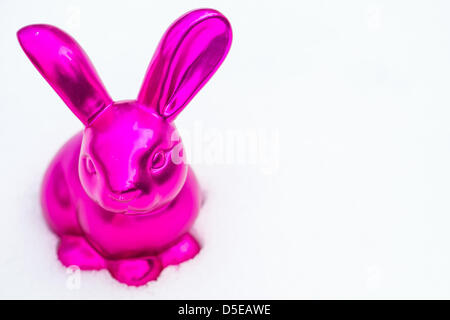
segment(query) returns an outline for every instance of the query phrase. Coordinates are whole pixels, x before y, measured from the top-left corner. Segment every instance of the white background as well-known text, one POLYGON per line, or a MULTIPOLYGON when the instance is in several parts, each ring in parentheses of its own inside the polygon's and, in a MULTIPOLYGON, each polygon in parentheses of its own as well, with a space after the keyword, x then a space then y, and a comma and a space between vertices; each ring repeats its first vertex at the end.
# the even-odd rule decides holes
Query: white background
POLYGON ((0 218, 0 298, 178 298, 450 298, 450 22, 448 15, 450 4, 443 1, 269 1, 78 1, 1 1, 0 6, 0 218), (35 23, 53 24, 69 32, 79 41, 91 58, 112 97, 117 100, 135 98, 147 66, 160 37, 171 22, 186 11, 200 7, 215 7, 228 17, 234 29, 234 41, 229 55, 222 67, 177 119, 178 128, 190 131, 196 122, 206 129, 225 130, 259 130, 278 133, 280 141, 264 151, 255 164, 193 164, 208 198, 194 228, 204 247, 195 260, 165 270, 158 281, 137 289, 117 283, 105 272, 82 272, 78 290, 67 285, 70 277, 55 256, 56 237, 48 231, 41 215, 38 199, 39 187, 46 166, 57 149, 82 126, 29 62, 18 45, 15 33, 20 27, 35 23), (272 166, 272 172, 261 170, 263 165, 272 166))

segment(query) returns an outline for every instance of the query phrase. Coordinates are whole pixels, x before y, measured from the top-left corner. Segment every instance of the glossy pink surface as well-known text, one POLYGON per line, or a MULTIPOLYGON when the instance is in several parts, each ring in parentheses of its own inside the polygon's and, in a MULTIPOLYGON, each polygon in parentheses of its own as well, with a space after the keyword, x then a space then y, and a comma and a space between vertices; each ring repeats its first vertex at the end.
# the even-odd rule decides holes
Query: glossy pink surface
POLYGON ((18 39, 24 51, 37 69, 85 126, 85 130, 77 134, 64 145, 53 159, 44 177, 41 199, 44 213, 50 227, 59 236, 58 257, 65 266, 75 265, 84 270, 108 269, 114 278, 129 285, 142 285, 157 278, 162 269, 169 265, 175 265, 192 258, 199 252, 200 246, 189 231, 199 211, 201 200, 200 190, 194 174, 184 160, 183 147, 173 122, 176 117, 219 67, 228 52, 232 38, 230 25, 223 15, 212 9, 199 9, 180 17, 165 33, 150 64, 137 100, 113 102, 104 88, 88 57, 74 39, 55 27, 47 25, 30 25, 19 30, 18 39))

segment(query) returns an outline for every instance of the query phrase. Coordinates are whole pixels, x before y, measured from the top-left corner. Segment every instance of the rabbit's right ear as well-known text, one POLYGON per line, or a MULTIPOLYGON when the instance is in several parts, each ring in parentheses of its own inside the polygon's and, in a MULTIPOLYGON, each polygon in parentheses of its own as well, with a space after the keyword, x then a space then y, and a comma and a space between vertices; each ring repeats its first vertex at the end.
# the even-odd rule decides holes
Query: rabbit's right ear
POLYGON ((113 102, 104 88, 96 72, 89 59, 82 49, 73 38, 58 28, 48 25, 31 25, 21 29, 16 33, 21 46, 30 60, 42 75, 78 118, 86 125, 107 106, 113 102))
POLYGON ((137 100, 141 103, 155 110, 163 117, 171 121, 175 118, 200 89, 204 86, 220 65, 228 53, 232 38, 232 32, 228 20, 218 11, 211 9, 199 9, 190 12, 181 17, 172 24, 163 37, 150 64, 137 100))

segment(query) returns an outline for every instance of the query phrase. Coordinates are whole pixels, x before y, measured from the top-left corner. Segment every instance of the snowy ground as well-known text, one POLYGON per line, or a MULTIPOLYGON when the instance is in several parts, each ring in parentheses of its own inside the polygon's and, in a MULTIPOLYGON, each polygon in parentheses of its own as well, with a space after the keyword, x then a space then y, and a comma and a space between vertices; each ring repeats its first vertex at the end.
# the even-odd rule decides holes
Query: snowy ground
POLYGON ((164 1, 22 1, 2 0, 0 4, 0 179, 1 218, 0 223, 0 298, 123 298, 150 299, 173 298, 450 298, 450 63, 449 2, 383 1, 272 1, 178 1, 167 6, 164 1), (79 41, 91 58, 112 97, 117 100, 135 98, 152 54, 165 28, 182 13, 198 7, 215 7, 228 17, 234 29, 234 42, 229 56, 219 71, 177 119, 178 128, 183 132, 194 167, 208 198, 195 227, 195 233, 204 246, 197 259, 165 270, 158 281, 137 289, 118 284, 104 271, 75 274, 61 266, 55 256, 56 238, 47 229, 41 216, 38 200, 39 185, 46 166, 57 149, 82 126, 33 67, 19 47, 14 33, 22 26, 34 23, 50 23, 65 29, 79 41), (244 141, 244 148, 225 147, 230 132, 244 141))

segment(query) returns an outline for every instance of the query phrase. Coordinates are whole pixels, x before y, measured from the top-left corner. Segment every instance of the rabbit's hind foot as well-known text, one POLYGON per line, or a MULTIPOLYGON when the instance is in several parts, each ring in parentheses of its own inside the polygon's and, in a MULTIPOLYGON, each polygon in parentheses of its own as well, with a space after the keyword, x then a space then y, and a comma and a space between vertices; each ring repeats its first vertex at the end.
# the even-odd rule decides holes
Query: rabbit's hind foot
POLYGON ((68 236, 66 235, 61 237, 58 247, 57 252, 58 257, 62 264, 67 267, 72 266, 76 266, 83 270, 100 270, 105 268, 106 264, 104 258, 88 243, 84 237, 80 236, 68 236))
POLYGON ((165 251, 160 254, 159 257, 164 268, 170 265, 177 265, 183 262, 193 258, 197 255, 200 250, 200 246, 196 239, 190 234, 186 233, 172 246, 165 251))

